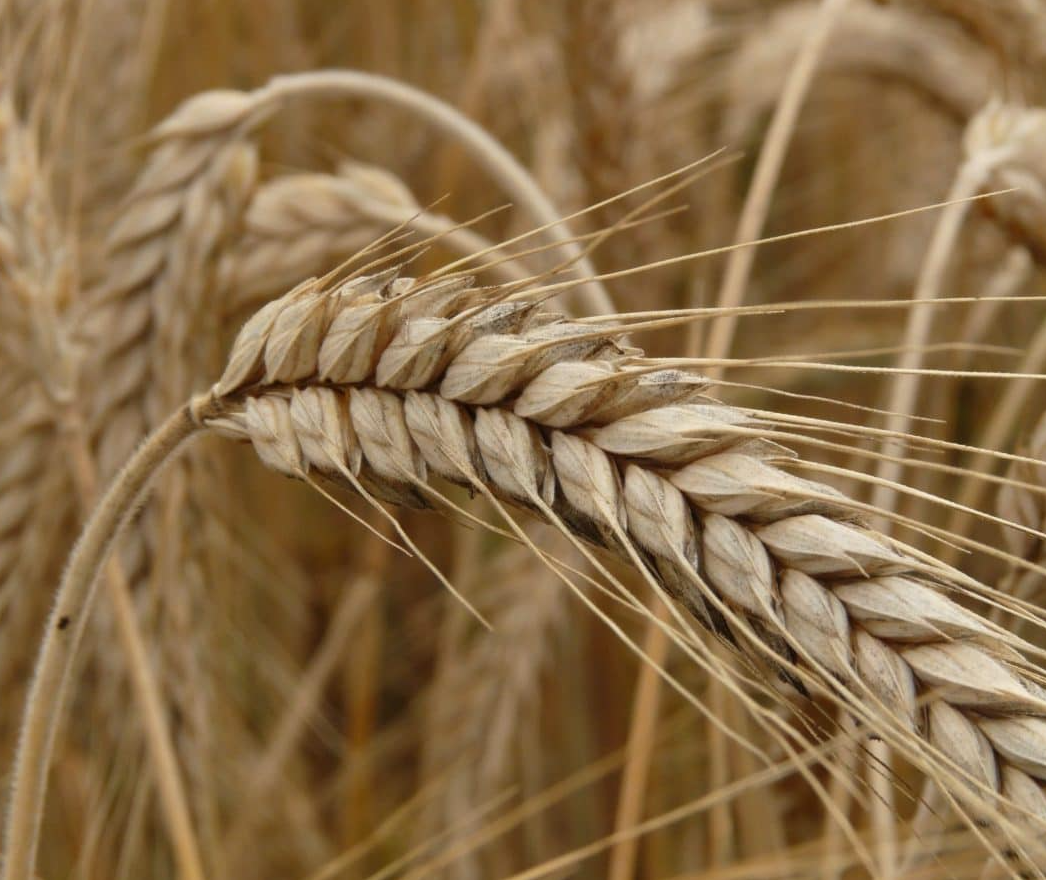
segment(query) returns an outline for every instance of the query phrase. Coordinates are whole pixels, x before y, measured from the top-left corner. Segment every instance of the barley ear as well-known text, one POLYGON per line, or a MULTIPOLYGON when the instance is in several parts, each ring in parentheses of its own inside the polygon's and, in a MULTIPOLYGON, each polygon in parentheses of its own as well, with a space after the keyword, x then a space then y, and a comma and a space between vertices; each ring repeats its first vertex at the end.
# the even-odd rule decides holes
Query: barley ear
MULTIPOLYGON (((794 692, 828 698, 937 781, 970 822, 990 821, 1005 836, 1027 838, 1030 826, 1007 815, 997 797, 1015 772, 1046 782, 1046 703, 1019 639, 950 600, 948 592, 970 590, 970 579, 880 532, 856 515, 840 493, 789 472, 802 462, 781 446, 768 455, 763 441, 769 416, 706 397, 699 374, 684 382, 671 370, 670 395, 644 393, 633 356, 607 335, 535 308, 511 327, 492 319, 492 291, 459 285, 450 292, 439 275, 419 278, 359 278, 324 291, 317 283, 291 292, 246 323, 202 417, 204 425, 234 439, 249 440, 267 466, 297 479, 315 470, 354 490, 415 508, 438 506, 443 496, 429 482, 437 477, 468 485, 499 505, 503 501, 553 524, 591 559, 586 543, 630 562, 647 583, 668 594, 755 668, 767 668, 794 692), (294 415, 319 394, 330 417, 302 420, 294 415)), ((677 645, 697 661, 692 643, 677 637, 677 645)))

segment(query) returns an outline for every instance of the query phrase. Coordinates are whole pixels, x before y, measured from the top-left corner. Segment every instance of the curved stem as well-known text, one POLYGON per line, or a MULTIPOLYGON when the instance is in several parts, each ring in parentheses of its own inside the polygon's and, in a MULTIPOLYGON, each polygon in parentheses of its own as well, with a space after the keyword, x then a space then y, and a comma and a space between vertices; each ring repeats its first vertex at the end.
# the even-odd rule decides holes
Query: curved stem
MULTIPOLYGON (((56 597, 34 672, 15 758, 12 794, 5 827, 5 858, 0 880, 22 880, 34 876, 37 845, 55 736, 64 706, 72 665, 95 595, 100 572, 121 529, 131 515, 143 490, 178 446, 198 429, 187 404, 178 410, 145 441, 116 477, 87 523, 74 548, 56 597)), ((198 866, 197 877, 202 877, 202 867, 198 866)))
MULTIPOLYGON (((949 205, 942 211, 917 280, 914 301, 923 302, 938 298, 949 263, 971 203, 967 199, 979 191, 991 167, 990 158, 978 157, 967 161, 958 170, 948 195, 949 205)), ((900 434, 909 432, 922 378, 917 372, 923 364, 924 347, 932 328, 933 315, 931 309, 912 309, 909 314, 902 346, 902 353, 895 366, 910 373, 896 376, 886 408, 891 414, 885 424, 887 430, 900 434)), ((902 482, 904 465, 894 461, 884 461, 875 474, 882 482, 876 486, 871 503, 886 513, 893 511, 896 505, 896 492, 887 482, 902 482)), ((890 526, 884 516, 877 525, 888 534, 890 526)))
MULTIPOLYGON (((1028 411, 1028 400, 1035 389, 1035 381, 1030 378, 1014 378, 1005 384, 1005 389, 986 422, 982 432, 973 443, 983 451, 973 454, 965 466, 974 474, 994 473, 995 465, 990 451, 1002 449, 1028 411)), ((1043 323, 1026 347, 1026 352, 1017 371, 1026 374, 1040 373, 1046 366, 1046 323, 1043 323)), ((956 502, 968 508, 980 508, 986 485, 981 479, 962 479, 956 502)), ((949 518, 946 529, 951 534, 968 535, 972 517, 957 507, 949 518)), ((956 546, 950 544, 941 547, 941 561, 948 565, 956 565, 961 553, 956 546)))
MULTIPOLYGON (((798 118, 824 50, 837 20, 848 4, 848 0, 822 0, 814 25, 810 29, 786 80, 757 160, 751 185, 747 193, 735 235, 735 242, 747 242, 760 238, 798 118)), ((730 255, 716 305, 725 308, 738 306, 743 302, 757 250, 754 246, 733 251, 730 255)), ((714 358, 725 358, 731 349, 738 319, 736 315, 728 315, 711 322, 706 347, 707 356, 714 358)))
MULTIPOLYGON (((948 195, 950 204, 944 209, 936 226, 916 286, 914 300, 918 302, 931 301, 939 297, 952 255, 957 245, 970 204, 968 199, 980 190, 993 166, 1002 153, 980 154, 968 159, 959 167, 948 195)), ((913 309, 909 314, 898 368, 909 372, 897 376, 891 387, 887 410, 891 413, 886 422, 885 429, 898 434, 907 433, 910 429, 921 385, 921 377, 917 371, 922 367, 925 345, 931 334, 933 316, 928 309, 913 309)), ((872 803, 873 822, 878 842, 879 868, 885 877, 892 878, 898 874, 898 850, 895 833, 892 779, 889 775, 891 749, 878 742, 872 748, 873 757, 880 766, 869 765, 870 784, 877 798, 872 803)), ((896 510, 898 498, 893 484, 903 482, 904 464, 893 460, 882 460, 876 471, 877 483, 871 496, 871 505, 880 511, 877 526, 888 536, 893 528, 888 516, 896 510)), ((932 780, 926 779, 923 789, 923 800, 929 795, 932 780)), ((906 861, 913 850, 909 844, 906 861)))
POLYGON ((572 272, 582 283, 578 289, 586 310, 596 314, 613 314, 615 307, 601 282, 593 279, 596 270, 561 221, 561 216, 530 174, 508 150, 480 126, 470 120, 454 107, 419 89, 381 75, 353 70, 321 70, 275 77, 262 91, 263 98, 277 101, 296 95, 329 93, 334 95, 371 98, 400 106, 416 114, 437 129, 455 138, 506 190, 515 201, 546 227, 544 231, 550 240, 559 243, 565 256, 572 260, 572 272))
MULTIPOLYGON (((107 594, 130 681, 146 736, 146 743, 174 857, 183 880, 202 880, 202 860, 192 822, 188 799, 179 769, 171 731, 167 722, 158 684, 148 656, 145 638, 137 619, 130 585, 118 555, 111 555, 105 568, 104 578, 107 594)), ((73 474, 80 494, 85 516, 89 516, 97 501, 97 479, 83 424, 79 419, 70 418, 70 452, 73 474)))

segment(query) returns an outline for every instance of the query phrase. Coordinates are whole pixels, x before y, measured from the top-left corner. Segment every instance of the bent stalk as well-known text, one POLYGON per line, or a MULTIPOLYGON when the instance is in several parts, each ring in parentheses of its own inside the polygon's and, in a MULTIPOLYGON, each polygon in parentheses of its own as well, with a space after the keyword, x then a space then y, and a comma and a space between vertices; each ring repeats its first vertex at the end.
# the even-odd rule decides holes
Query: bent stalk
MULTIPOLYGON (((142 492, 179 445, 198 429, 188 405, 179 409, 145 441, 109 487, 74 548, 52 608, 30 688, 14 764, 12 794, 5 827, 5 852, 1 880, 24 880, 34 875, 38 838, 43 812, 48 774, 57 727, 64 707, 72 663, 97 592, 96 587, 102 568, 124 523, 129 519, 142 492)), ((195 877, 203 878, 202 867, 197 865, 195 877)))

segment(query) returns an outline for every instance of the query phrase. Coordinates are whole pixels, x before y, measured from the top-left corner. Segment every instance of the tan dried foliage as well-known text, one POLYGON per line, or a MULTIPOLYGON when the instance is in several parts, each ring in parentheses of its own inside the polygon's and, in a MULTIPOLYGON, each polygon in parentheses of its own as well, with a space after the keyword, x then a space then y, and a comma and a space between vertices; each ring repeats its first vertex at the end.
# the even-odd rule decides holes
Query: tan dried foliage
MULTIPOLYGON (((195 406, 206 428, 251 443, 272 475, 213 439, 189 448, 126 530, 71 676, 69 721, 56 739, 38 870, 40 877, 490 877, 945 877, 1044 876, 1035 835, 1046 827, 1046 693, 1041 672, 1046 521, 1041 369, 1046 357, 1043 303, 1045 13, 1039 0, 809 0, 441 4, 257 0, 0 0, 0 780, 5 783, 51 591, 94 497, 158 423, 213 381, 246 314, 224 376, 195 406), (768 235, 942 202, 949 191, 1015 191, 871 228, 760 245, 741 294, 758 311, 739 318, 722 388, 691 363, 657 357, 706 354, 703 318, 679 313, 653 337, 644 321, 569 318, 547 310, 539 286, 569 259, 572 280, 731 243, 781 94, 830 8, 838 11, 795 119, 777 143, 782 162, 765 210, 768 235), (677 176, 515 241, 518 234, 725 147, 746 155, 646 211, 685 207, 619 233, 580 262, 569 235, 612 225, 677 176), (921 308, 856 309, 838 300, 909 300, 932 262, 932 323, 906 354, 901 339, 921 308), (909 529, 907 546, 871 526, 875 503, 892 494, 883 522, 909 529), (995 519, 958 509, 996 492, 995 519), (887 408, 920 436, 886 437, 887 408), (399 247, 416 278, 380 270, 399 247), (908 404, 884 404, 907 381, 921 390, 908 404), (332 500, 375 532, 366 534, 331 513, 332 500), (903 475, 903 486, 874 485, 875 468, 903 475), (462 134, 465 118, 508 148, 462 134), (473 269, 432 267, 482 251, 473 269), (925 375, 860 372, 908 363, 925 375), (490 518, 515 544, 476 528, 490 518), (670 647, 651 665, 651 633, 670 647), (930 249, 934 228, 954 233, 930 249)), ((659 315, 714 303, 723 263, 684 261, 608 280, 616 305, 659 315)), ((601 282, 563 310, 607 311, 601 282)))

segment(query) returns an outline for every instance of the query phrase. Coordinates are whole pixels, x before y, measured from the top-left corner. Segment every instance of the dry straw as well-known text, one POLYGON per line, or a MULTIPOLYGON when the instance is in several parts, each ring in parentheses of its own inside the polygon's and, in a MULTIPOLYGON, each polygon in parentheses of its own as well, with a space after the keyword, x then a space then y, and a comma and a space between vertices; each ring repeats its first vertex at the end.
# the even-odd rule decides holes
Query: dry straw
MULTIPOLYGON (((709 397, 704 377, 648 362, 615 341, 616 331, 568 321, 540 308, 541 294, 510 287, 474 288, 469 277, 451 275, 413 280, 389 271, 328 286, 311 280, 258 311, 239 333, 223 375, 213 389, 174 414, 134 457, 102 502, 74 552, 46 637, 23 732, 7 834, 6 880, 27 875, 32 866, 50 748, 67 672, 89 608, 92 583, 118 528, 152 474, 182 441, 202 427, 252 444, 264 464, 291 477, 342 485, 366 496, 416 508, 455 509, 434 478, 469 487, 502 508, 503 501, 545 519, 583 546, 596 546, 620 556, 757 668, 770 670, 785 692, 828 697, 929 772, 972 819, 990 818, 1018 853, 1027 854, 1029 822, 1046 822, 1046 699, 1017 639, 949 598, 972 587, 968 578, 863 525, 857 506, 831 488, 793 474, 800 460, 775 440, 784 436, 770 415, 727 405, 709 397)), ((705 655, 685 618, 676 616, 672 638, 696 660, 705 655)))
MULTIPOLYGON (((1039 267, 1044 261, 1043 12, 1039 0, 782 0, 746 5, 699 0, 579 0, 572 4, 445 4, 0 0, 0 611, 0 753, 13 756, 30 687, 9 843, 0 839, 0 876, 364 876, 729 876, 1044 877, 1042 746, 1046 509, 1040 412, 1046 345, 1039 267), (921 224, 805 243, 798 237, 945 198, 949 185, 956 200, 921 224), (234 356, 246 372, 164 421, 220 375, 237 328, 267 301, 335 268, 256 317, 234 356), (695 187, 694 158, 724 147, 744 152, 733 173, 695 187), (184 453, 144 505, 128 502, 185 436, 216 433, 184 453), (72 541, 115 479, 76 553, 54 617, 46 622, 72 541), (542 309, 554 293, 579 293, 563 310, 605 316, 564 319, 542 309), (393 76, 324 70, 266 81, 273 73, 349 63, 393 76), (325 505, 341 503, 372 532, 359 541, 325 505), (637 233, 585 259, 616 219, 637 233), (640 187, 564 218, 563 214, 642 182, 660 195, 644 203, 640 187), (627 345, 658 328, 653 360, 627 345), (616 315, 602 283, 638 311, 616 315), (397 261, 417 280, 372 275, 397 261), (443 595, 418 566, 447 570, 443 595), (243 455, 249 444, 287 481, 243 455), (132 468, 116 473, 159 425, 132 468), (496 287, 466 287, 460 269, 496 287), (652 217, 660 198, 682 204, 652 217), (767 412, 782 397, 795 414, 767 412)), ((3 762, 5 811, 14 764, 3 762)))

